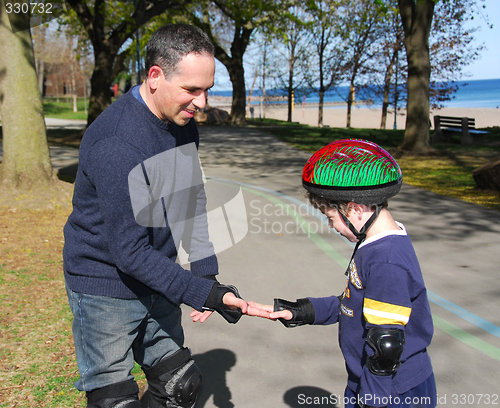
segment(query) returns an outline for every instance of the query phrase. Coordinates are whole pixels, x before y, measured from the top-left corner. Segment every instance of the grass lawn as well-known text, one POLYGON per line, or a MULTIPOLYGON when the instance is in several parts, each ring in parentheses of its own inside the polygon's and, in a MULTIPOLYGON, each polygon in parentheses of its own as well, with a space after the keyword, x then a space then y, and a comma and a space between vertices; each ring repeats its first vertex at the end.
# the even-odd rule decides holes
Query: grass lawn
MULTIPOLYGON (((44 114, 46 117, 62 119, 75 119, 86 120, 88 115, 85 112, 85 102, 83 98, 77 98, 77 112, 73 112, 73 98, 71 97, 65 96, 58 99, 54 98, 43 98, 43 104, 44 114)), ((87 99, 87 108, 88 106, 88 97, 87 99)))
POLYGON ((63 241, 62 228, 69 213, 69 209, 59 209, 39 211, 0 208, 0 375, 2 379, 0 389, 0 407, 84 407, 80 394, 74 390, 73 383, 78 377, 71 331, 72 316, 64 296, 64 284, 62 274, 62 249, 63 241))
MULTIPOLYGON (((67 304, 62 269, 63 227, 70 212, 69 201, 68 206, 44 210, 25 210, 17 208, 0 207, 0 407, 34 408, 39 407, 61 408, 70 407, 85 407, 84 394, 75 390, 73 384, 78 378, 71 328, 72 315, 67 304)), ((498 211, 500 207, 498 193, 477 190, 471 176, 472 170, 500 154, 500 128, 491 129, 488 145, 462 147, 456 139, 453 143, 436 145, 436 154, 429 156, 405 156, 397 158, 403 170, 405 182, 438 193, 476 203, 498 211)), ((269 120, 251 120, 248 126, 256 126, 299 148, 312 152, 331 141, 343 138, 359 138, 371 140, 392 151, 401 143, 404 131, 392 130, 381 130, 318 128, 269 120)), ((48 130, 49 144, 79 147, 82 132, 73 130, 48 130)), ((51 104, 47 109, 46 116, 72 118, 71 105, 63 107, 54 102, 44 101, 51 104)), ((140 384, 144 384, 144 377, 136 366, 134 372, 140 384)))

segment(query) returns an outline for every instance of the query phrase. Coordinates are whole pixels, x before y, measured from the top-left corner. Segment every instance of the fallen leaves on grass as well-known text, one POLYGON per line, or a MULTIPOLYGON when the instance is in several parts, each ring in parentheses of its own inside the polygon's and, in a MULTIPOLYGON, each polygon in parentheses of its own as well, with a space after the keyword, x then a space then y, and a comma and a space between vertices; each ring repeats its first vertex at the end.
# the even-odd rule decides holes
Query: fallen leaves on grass
POLYGON ((0 387, 0 407, 20 407, 24 408, 47 407, 85 407, 84 395, 75 390, 73 384, 78 378, 78 374, 71 331, 72 316, 68 306, 65 291, 62 265, 63 227, 71 208, 58 208, 39 210, 27 210, 11 207, 1 207, 0 212, 0 375, 2 379, 0 387))
POLYGON ((493 157, 497 152, 484 151, 479 154, 472 151, 467 151, 460 154, 451 154, 451 153, 434 156, 414 156, 408 155, 398 158, 398 162, 403 171, 404 182, 416 187, 423 188, 438 194, 459 199, 468 202, 484 206, 494 210, 500 211, 500 192, 478 189, 472 177, 472 170, 482 165, 493 157))

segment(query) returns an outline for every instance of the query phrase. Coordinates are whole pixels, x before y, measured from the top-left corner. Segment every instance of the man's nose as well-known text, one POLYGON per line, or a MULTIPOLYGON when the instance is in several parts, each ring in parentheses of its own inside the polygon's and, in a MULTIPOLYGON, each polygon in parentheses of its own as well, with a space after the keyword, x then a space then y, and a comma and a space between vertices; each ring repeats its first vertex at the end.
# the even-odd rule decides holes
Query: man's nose
POLYGON ((205 92, 200 92, 200 94, 195 97, 193 101, 193 103, 197 108, 201 110, 205 108, 207 100, 207 93, 205 92))

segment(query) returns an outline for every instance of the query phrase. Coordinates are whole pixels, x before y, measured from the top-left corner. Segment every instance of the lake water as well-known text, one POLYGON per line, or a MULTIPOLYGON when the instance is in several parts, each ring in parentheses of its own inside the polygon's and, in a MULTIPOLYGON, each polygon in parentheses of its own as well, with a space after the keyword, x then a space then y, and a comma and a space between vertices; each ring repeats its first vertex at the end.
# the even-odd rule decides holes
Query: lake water
MULTIPOLYGON (((495 108, 500 107, 500 79, 490 79, 486 80, 479 80, 461 81, 457 82, 458 88, 450 101, 444 102, 445 107, 483 108, 495 108)), ((335 91, 328 94, 325 98, 325 102, 342 102, 347 98, 348 90, 348 86, 341 86, 335 91)), ((316 103, 320 100, 316 93, 305 97, 305 103, 316 103)), ((210 91, 210 95, 231 96, 232 91, 210 91)), ((296 102, 301 104, 303 97, 298 96, 296 102)), ((254 90, 253 95, 256 96, 260 94, 259 90, 254 90)))

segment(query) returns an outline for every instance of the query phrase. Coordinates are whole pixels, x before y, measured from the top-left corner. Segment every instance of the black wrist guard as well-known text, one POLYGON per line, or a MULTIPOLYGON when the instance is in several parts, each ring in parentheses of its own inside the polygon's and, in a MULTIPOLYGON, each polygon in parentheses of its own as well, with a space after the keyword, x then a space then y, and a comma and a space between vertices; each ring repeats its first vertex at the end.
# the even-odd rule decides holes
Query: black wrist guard
POLYGON ((242 315, 242 312, 240 308, 233 310, 228 308, 223 302, 223 298, 226 293, 231 292, 237 297, 241 299, 241 297, 236 287, 231 285, 223 285, 217 282, 216 282, 213 287, 203 307, 203 310, 216 311, 229 323, 233 324, 238 322, 242 315))
POLYGON ((287 320, 279 317, 279 321, 288 328, 293 327, 314 323, 315 317, 315 312, 314 307, 311 301, 307 298, 297 299, 297 302, 292 302, 281 299, 274 299, 274 312, 282 311, 283 310, 287 310, 291 312, 293 316, 291 320, 287 320))

